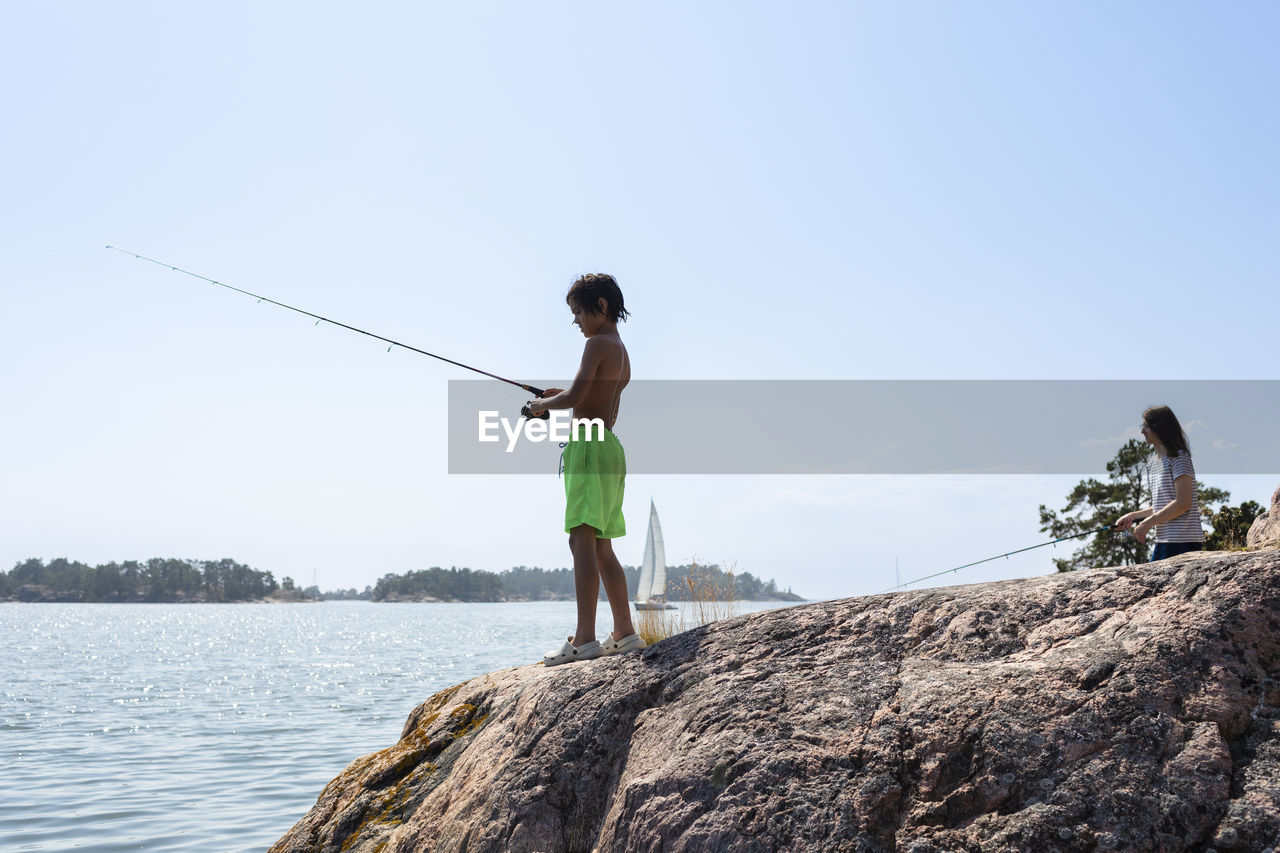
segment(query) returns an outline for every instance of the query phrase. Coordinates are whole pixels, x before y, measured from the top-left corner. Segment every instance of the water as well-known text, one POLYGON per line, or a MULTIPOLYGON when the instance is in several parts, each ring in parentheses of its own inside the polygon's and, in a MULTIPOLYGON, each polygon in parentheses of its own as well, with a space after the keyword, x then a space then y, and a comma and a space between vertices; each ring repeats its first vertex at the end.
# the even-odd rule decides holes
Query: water
MULTIPOLYGON (((485 672, 536 662, 573 630, 573 602, 466 604, 329 602, 273 605, 0 604, 0 849, 23 851, 265 851, 313 805, 323 787, 356 757, 394 744, 411 709, 437 691, 485 672)), ((781 606, 776 603, 742 603, 739 613, 781 606)), ((606 631, 607 607, 601 604, 600 629, 606 631)))

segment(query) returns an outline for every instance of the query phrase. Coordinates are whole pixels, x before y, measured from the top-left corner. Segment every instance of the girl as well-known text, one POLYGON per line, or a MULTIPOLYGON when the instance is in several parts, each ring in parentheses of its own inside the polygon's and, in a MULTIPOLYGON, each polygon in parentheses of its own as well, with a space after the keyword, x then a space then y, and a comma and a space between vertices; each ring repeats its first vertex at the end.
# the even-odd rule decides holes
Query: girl
POLYGON ((1205 538, 1201 525, 1194 470, 1186 436, 1173 412, 1166 406, 1155 406, 1143 411, 1141 429, 1145 441, 1153 446, 1158 456, 1148 464, 1148 481, 1153 500, 1153 506, 1127 513, 1116 521, 1116 530, 1124 531, 1138 521, 1132 535, 1140 542, 1145 542, 1149 532, 1155 528, 1155 545, 1151 560, 1156 561, 1191 551, 1201 550, 1205 538))

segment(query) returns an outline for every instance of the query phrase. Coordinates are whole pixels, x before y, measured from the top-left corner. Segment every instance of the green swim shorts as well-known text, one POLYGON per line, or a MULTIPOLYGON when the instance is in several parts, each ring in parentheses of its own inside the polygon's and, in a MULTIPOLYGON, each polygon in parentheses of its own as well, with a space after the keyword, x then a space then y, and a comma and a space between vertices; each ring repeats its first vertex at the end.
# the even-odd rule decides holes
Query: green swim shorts
POLYGON ((602 440, 596 440, 597 430, 590 430, 591 440, 586 440, 585 432, 575 435, 565 446, 563 459, 566 500, 565 533, 585 523, 594 528, 598 538, 611 539, 624 536, 626 532, 622 509, 625 483, 626 463, 623 447, 612 431, 604 430, 602 440))

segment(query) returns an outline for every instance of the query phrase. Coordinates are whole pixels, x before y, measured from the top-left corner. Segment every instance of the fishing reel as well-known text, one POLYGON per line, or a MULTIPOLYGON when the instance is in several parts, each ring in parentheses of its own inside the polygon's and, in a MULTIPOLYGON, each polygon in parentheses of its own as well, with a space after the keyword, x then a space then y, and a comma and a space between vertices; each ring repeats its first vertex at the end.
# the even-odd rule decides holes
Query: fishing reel
MULTIPOLYGON (((529 419, 550 420, 550 415, 549 410, 544 410, 540 415, 532 415, 532 399, 521 408, 521 414, 524 418, 529 419)), ((542 398, 547 395, 547 390, 528 385, 520 385, 520 387, 542 398)))
POLYGON ((543 410, 540 414, 536 415, 532 414, 531 401, 525 404, 521 409, 521 415, 527 419, 531 419, 550 420, 550 415, 549 410, 543 410))

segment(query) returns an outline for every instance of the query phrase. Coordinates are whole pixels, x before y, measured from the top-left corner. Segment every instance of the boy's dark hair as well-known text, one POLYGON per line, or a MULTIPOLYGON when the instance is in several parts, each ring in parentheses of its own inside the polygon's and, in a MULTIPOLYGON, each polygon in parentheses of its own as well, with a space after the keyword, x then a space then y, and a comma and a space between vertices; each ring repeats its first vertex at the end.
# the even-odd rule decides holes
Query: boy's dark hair
POLYGON ((597 302, 601 298, 606 299, 606 315, 614 323, 625 321, 630 314, 624 306, 622 293, 616 281, 610 274, 589 273, 579 277, 571 286, 566 297, 566 302, 592 314, 599 313, 597 302))
POLYGON ((1189 445, 1186 435, 1175 415, 1169 407, 1161 405, 1148 408, 1143 413, 1142 418, 1163 446, 1170 457, 1175 457, 1182 453, 1190 454, 1189 445))

